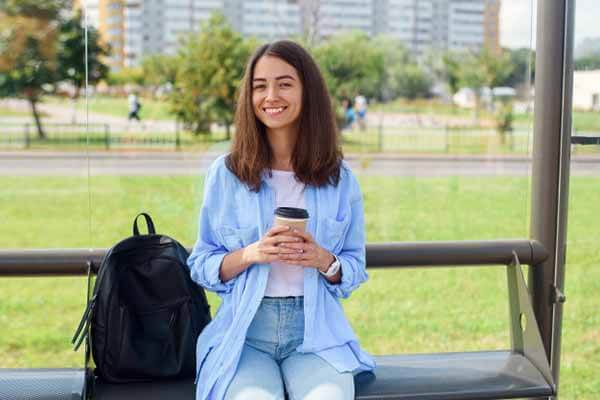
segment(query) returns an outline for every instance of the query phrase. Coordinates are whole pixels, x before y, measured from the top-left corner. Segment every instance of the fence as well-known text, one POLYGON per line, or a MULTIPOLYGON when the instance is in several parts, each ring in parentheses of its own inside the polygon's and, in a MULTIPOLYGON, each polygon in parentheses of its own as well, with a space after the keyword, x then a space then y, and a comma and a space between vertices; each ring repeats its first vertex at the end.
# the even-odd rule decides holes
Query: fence
POLYGON ((43 124, 44 137, 39 136, 36 125, 31 123, 12 124, 0 123, 0 148, 21 149, 52 147, 70 147, 85 146, 98 147, 107 149, 120 148, 147 148, 178 149, 193 142, 213 142, 225 140, 225 132, 220 132, 195 138, 188 132, 184 132, 175 121, 171 127, 149 125, 123 125, 103 123, 78 124, 68 123, 47 123, 43 124))
MULTIPOLYGON (((377 127, 370 126, 363 130, 358 129, 342 131, 342 139, 346 152, 389 152, 419 154, 431 153, 438 154, 509 154, 528 155, 532 147, 532 137, 527 129, 517 129, 502 136, 493 128, 452 127, 445 126, 437 127, 393 127, 381 125, 377 127)), ((30 123, 20 124, 0 124, 0 148, 26 149, 53 146, 67 147, 72 146, 88 146, 108 149, 119 148, 143 148, 178 149, 200 142, 212 143, 226 140, 226 134, 220 131, 212 134, 195 137, 190 133, 181 129, 175 121, 169 128, 164 123, 159 126, 148 125, 143 129, 135 125, 133 130, 129 125, 99 124, 44 123, 45 138, 39 138, 36 125, 30 123)), ((600 145, 577 150, 577 154, 600 154, 600 145)), ((573 135, 584 133, 588 136, 600 136, 598 132, 574 132, 573 135)))
POLYGON ((530 150, 532 144, 529 130, 517 130, 501 135, 496 130, 487 128, 455 127, 442 126, 438 127, 380 127, 370 127, 364 130, 356 129, 342 132, 342 137, 345 144, 362 152, 398 152, 421 153, 462 154, 527 154, 530 150))

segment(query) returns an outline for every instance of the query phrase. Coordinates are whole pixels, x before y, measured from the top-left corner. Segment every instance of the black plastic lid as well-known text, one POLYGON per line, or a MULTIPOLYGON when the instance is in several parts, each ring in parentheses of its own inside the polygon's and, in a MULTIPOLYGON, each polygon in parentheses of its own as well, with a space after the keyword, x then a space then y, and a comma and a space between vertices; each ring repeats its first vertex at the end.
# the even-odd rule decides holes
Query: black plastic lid
POLYGON ((278 207, 275 211, 275 215, 285 218, 298 219, 308 219, 309 215, 306 209, 290 207, 278 207))

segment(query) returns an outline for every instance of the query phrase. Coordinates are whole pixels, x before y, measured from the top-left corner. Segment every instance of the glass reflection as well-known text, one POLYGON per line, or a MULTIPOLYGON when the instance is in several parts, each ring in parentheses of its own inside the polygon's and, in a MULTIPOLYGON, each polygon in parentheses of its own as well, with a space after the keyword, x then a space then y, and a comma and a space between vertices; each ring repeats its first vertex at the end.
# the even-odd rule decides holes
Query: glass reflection
MULTIPOLYGON (((0 231, 3 247, 108 247, 130 234, 133 217, 142 210, 151 214, 159 230, 190 246, 194 243, 205 169, 219 153, 225 152, 234 131, 232 118, 238 85, 248 53, 265 40, 292 38, 309 47, 319 62, 333 96, 346 156, 360 178, 365 198, 368 241, 473 240, 528 236, 529 162, 532 129, 533 21, 535 8, 531 1, 503 0, 276 1, 200 0, 155 2, 138 0, 90 0, 83 2, 54 1, 55 9, 41 12, 49 26, 61 16, 74 16, 67 30, 36 38, 56 45, 36 45, 39 79, 53 66, 50 57, 56 52, 67 65, 61 78, 40 92, 40 115, 46 137, 42 140, 26 99, 6 90, 9 55, 22 41, 16 33, 1 42, 0 85, 1 147, 27 158, 20 163, 2 156, 0 172, 8 190, 0 192, 1 210, 21 234, 0 231), (82 55, 81 42, 88 48, 84 64, 82 55)), ((502 347, 507 340, 505 325, 464 318, 481 313, 479 304, 468 310, 469 299, 503 291, 502 276, 490 271, 374 273, 369 286, 346 304, 356 322, 360 317, 360 304, 387 292, 406 316, 414 314, 418 322, 407 328, 401 316, 389 320, 381 313, 390 305, 373 303, 373 318, 360 333, 374 352, 458 350, 475 346, 502 347), (398 285, 423 288, 411 298, 401 298, 389 291, 398 285), (452 316, 451 321, 429 316, 442 309, 452 316), (393 333, 406 329, 411 341, 399 341, 393 333), (436 340, 428 341, 418 332, 435 332, 436 340), (457 299, 453 308, 442 303, 449 298, 457 299)), ((505 298, 486 299, 489 312, 504 321, 505 298)), ((56 365, 78 361, 65 349, 56 365)), ((33 5, 31 1, 11 0, 24 13, 33 5)), ((3 10, 1 27, 12 25, 14 16, 3 10)), ((73 321, 79 316, 79 308, 73 304, 73 321)), ((51 354, 51 345, 38 353, 51 354)), ((23 16, 22 24, 34 23, 23 16)))
MULTIPOLYGON (((569 207, 565 277, 565 293, 568 300, 563 309, 563 328, 561 357, 560 384, 565 398, 594 399, 599 392, 600 381, 594 372, 600 368, 600 355, 597 338, 600 319, 596 310, 600 309, 599 284, 600 276, 596 267, 600 260, 600 254, 595 238, 600 237, 600 226, 590 221, 597 221, 598 205, 600 201, 600 145, 571 145, 571 178, 569 192, 569 207)), ((600 116, 598 104, 598 94, 600 90, 600 29, 597 24, 600 11, 596 2, 588 0, 578 0, 575 4, 572 136, 600 137, 600 116)))

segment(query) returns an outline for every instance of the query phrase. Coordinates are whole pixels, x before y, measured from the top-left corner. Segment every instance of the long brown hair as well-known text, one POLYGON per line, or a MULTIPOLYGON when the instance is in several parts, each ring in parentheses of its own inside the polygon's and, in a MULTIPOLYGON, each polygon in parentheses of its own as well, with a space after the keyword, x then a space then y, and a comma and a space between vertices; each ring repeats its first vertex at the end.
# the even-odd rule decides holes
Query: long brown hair
POLYGON ((329 184, 337 185, 340 177, 340 164, 343 157, 339 141, 339 136, 330 97, 324 80, 316 63, 306 50, 294 42, 286 40, 260 46, 250 59, 247 65, 240 90, 235 117, 235 133, 231 147, 231 152, 226 160, 227 167, 254 192, 259 190, 263 171, 270 170, 273 154, 267 138, 266 126, 255 116, 252 99, 252 82, 255 66, 260 58, 267 55, 279 58, 295 68, 303 86, 298 138, 294 147, 291 160, 296 177, 302 183, 318 186, 329 184))

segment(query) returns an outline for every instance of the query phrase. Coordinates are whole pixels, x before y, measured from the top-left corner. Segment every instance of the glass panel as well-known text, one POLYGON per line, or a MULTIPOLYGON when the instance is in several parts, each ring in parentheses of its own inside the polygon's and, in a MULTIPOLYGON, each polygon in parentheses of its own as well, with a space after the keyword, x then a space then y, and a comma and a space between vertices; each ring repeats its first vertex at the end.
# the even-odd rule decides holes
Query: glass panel
MULTIPOLYGON (((42 165, 74 175, 57 178, 61 185, 83 188, 79 196, 86 201, 60 208, 85 230, 69 229, 72 242, 51 234, 48 240, 27 242, 29 247, 84 247, 105 248, 130 235, 133 217, 142 210, 151 214, 159 232, 173 236, 187 246, 194 244, 206 168, 215 157, 227 150, 235 94, 247 55, 264 40, 294 38, 311 50, 325 75, 337 112, 346 157, 357 174, 364 192, 368 242, 519 238, 528 237, 530 152, 532 128, 531 72, 533 60, 531 23, 535 9, 530 1, 373 0, 365 1, 189 1, 192 6, 184 10, 174 2, 110 1, 87 0, 86 7, 88 87, 77 100, 66 100, 55 94, 44 99, 48 106, 60 111, 72 131, 79 132, 78 124, 85 123, 85 141, 70 130, 57 145, 61 156, 42 165), (236 52, 216 39, 231 34, 238 38, 236 52), (84 204, 78 217, 75 204, 84 204)), ((508 347, 507 294, 503 269, 480 268, 465 270, 372 271, 371 280, 344 304, 365 348, 374 353, 437 351, 508 347), (365 320, 365 305, 375 311, 365 320)), ((24 351, 42 353, 56 365, 77 364, 80 356, 71 354, 65 347, 51 346, 38 350, 20 343, 24 351)), ((73 328, 81 310, 79 296, 75 294, 60 315, 66 333, 73 328)), ((53 295, 47 288, 36 291, 44 298, 53 295)), ((214 310, 218 300, 210 295, 214 310)))
MULTIPOLYGON (((84 69, 84 31, 77 16, 72 14, 64 1, 43 1, 0 1, 0 249, 66 248, 85 248, 90 246, 90 200, 88 191, 85 119, 74 120, 70 98, 77 94, 76 86, 83 87, 81 79, 84 69)), ((82 365, 82 356, 71 351, 69 340, 84 305, 84 278, 62 278, 8 278, 0 280, 0 367, 57 367, 78 366, 82 365)))
MULTIPOLYGON (((600 201, 600 145, 573 145, 571 149, 571 179, 570 183, 565 284, 566 303, 564 307, 560 383, 563 398, 594 399, 600 392, 600 379, 596 373, 600 368, 600 340, 600 317, 597 311, 600 307, 599 289, 600 273, 597 267, 600 263, 600 252, 596 238, 600 237, 600 226, 598 222, 598 205, 600 201)), ((597 99, 600 92, 600 29, 597 23, 600 13, 596 3, 588 0, 578 0, 575 4, 574 70, 573 89, 573 136, 600 137, 600 116, 598 112, 597 99)))

